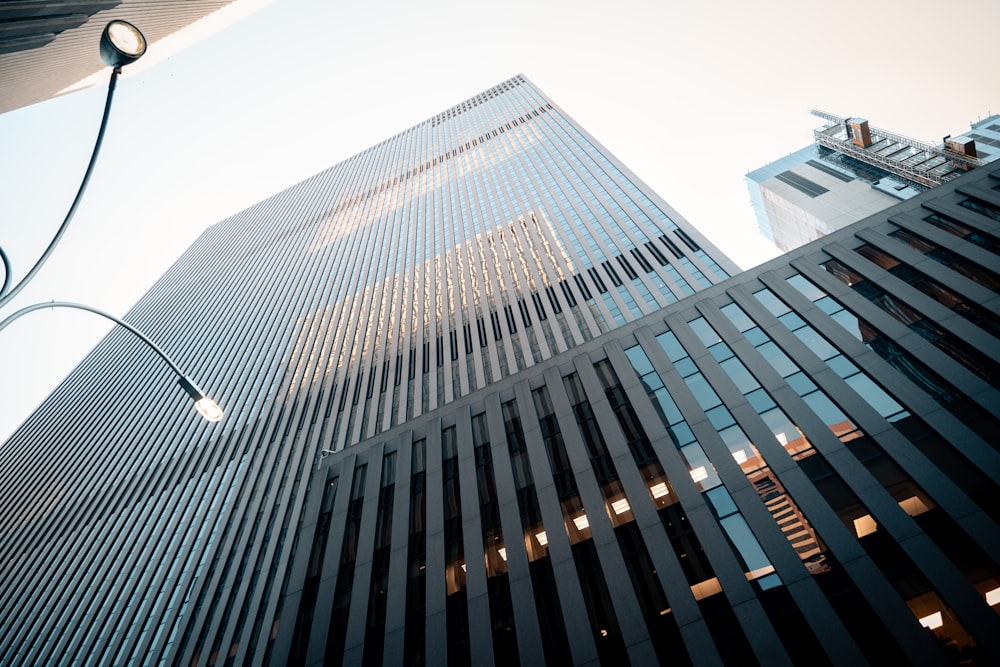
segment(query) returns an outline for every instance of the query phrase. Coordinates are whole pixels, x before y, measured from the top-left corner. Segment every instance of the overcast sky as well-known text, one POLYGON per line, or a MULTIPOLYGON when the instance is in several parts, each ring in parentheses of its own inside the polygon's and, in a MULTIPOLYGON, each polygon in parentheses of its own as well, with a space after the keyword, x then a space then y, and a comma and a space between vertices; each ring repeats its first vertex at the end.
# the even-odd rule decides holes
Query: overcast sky
MULTIPOLYGON (((930 142, 967 130, 970 122, 1000 110, 996 41, 1000 4, 997 0, 878 0, 862 5, 801 0, 716 2, 545 0, 496 2, 277 0, 239 23, 151 68, 121 79, 103 152, 85 198, 65 240, 30 287, 0 315, 9 315, 17 306, 52 299, 84 302, 121 317, 205 227, 518 73, 522 72, 745 269, 777 254, 758 234, 744 180, 745 173, 808 144, 820 121, 807 113, 810 108, 866 117, 875 125, 930 142)), ((75 193, 93 145, 106 91, 104 85, 0 115, 0 243, 12 258, 16 279, 30 267, 56 230, 75 193)), ((0 439, 4 439, 107 330, 104 321, 89 314, 63 310, 31 314, 0 333, 0 439)), ((186 401, 179 387, 164 387, 186 401)))

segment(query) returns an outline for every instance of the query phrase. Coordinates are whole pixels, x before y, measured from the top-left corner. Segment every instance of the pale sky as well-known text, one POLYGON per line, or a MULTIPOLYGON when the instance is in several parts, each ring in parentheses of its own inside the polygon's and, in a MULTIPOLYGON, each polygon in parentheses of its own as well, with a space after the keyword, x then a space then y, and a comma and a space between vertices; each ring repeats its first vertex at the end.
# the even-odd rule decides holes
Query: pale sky
MULTIPOLYGON (((541 0, 481 3, 467 0, 332 2, 328 0, 278 0, 249 17, 151 68, 121 78, 103 151, 85 198, 64 241, 35 280, 0 316, 32 303, 54 299, 83 302, 121 317, 206 227, 518 73, 522 72, 742 267, 750 267, 777 254, 757 232, 744 179, 745 173, 807 145, 820 121, 807 113, 810 108, 867 117, 872 124, 936 144, 943 135, 965 132, 971 122, 1000 110, 1000 86, 995 70, 1000 4, 997 0, 878 0, 862 5, 801 0, 716 2, 541 0)), ((32 265, 58 227, 76 191, 96 135, 107 87, 103 85, 0 115, 0 242, 12 260, 16 280, 32 265)), ((104 321, 87 313, 58 310, 30 314, 0 334, 0 440, 4 440, 108 329, 104 321)), ((184 350, 166 350, 182 363, 184 350)), ((186 401, 178 386, 163 387, 186 401)))

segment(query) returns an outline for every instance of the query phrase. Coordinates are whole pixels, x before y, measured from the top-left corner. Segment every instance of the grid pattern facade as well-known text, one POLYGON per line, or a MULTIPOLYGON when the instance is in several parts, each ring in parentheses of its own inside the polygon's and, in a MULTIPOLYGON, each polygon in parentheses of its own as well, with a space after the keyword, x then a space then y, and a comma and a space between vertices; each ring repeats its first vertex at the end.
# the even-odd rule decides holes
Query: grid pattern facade
POLYGON ((271 659, 311 665, 648 664, 801 665, 884 664, 989 665, 1000 661, 1000 418, 1000 260, 1000 169, 983 168, 567 352, 328 459, 314 472, 271 659))
MULTIPOLYGON (((340 449, 532 365, 724 279, 735 267, 626 170, 520 75, 386 141, 216 226, 200 247, 247 242, 257 251, 309 262, 314 293, 298 307, 278 396, 287 403, 309 397, 329 449, 340 449)), ((299 266, 282 263, 270 284, 294 283, 299 266)))
MULTIPOLYGON (((725 279, 736 268, 532 85, 519 75, 207 230, 125 318, 159 344, 222 405, 228 416, 215 426, 195 422, 168 369, 126 332, 113 330, 0 449, 0 481, 18 492, 0 500, 0 664, 183 664, 256 663, 268 656, 280 624, 281 590, 290 579, 297 532, 312 470, 324 450, 340 451, 538 365, 725 279), (111 411, 103 397, 109 388, 118 397, 111 411)), ((362 479, 348 485, 368 494, 362 479)), ((373 467, 369 480, 388 479, 373 467)))

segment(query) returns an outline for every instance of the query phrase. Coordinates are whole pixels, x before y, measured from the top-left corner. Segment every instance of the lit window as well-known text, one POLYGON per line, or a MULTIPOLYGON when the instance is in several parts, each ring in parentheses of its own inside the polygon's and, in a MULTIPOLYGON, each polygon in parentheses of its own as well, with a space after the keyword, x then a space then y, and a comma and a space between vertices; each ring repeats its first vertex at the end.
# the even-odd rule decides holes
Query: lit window
POLYGON ((912 496, 912 497, 899 501, 899 505, 909 516, 916 516, 928 511, 929 509, 925 503, 917 496, 912 496))
POLYGON ((717 577, 713 577, 713 578, 705 580, 693 585, 690 587, 695 600, 701 600, 723 591, 717 577))
POLYGON ((918 619, 922 626, 932 630, 939 628, 943 625, 943 618, 942 613, 939 611, 932 614, 922 617, 918 619))
POLYGON ((998 587, 986 592, 985 597, 988 605, 992 606, 1000 604, 1000 587, 998 587))
POLYGON ((540 531, 535 535, 537 540, 541 546, 546 546, 548 542, 546 532, 544 531, 540 531))
POLYGON ((753 580, 770 574, 775 571, 773 565, 767 565, 762 567, 752 570, 746 573, 746 578, 749 580, 753 580))
POLYGON ((877 528, 877 524, 870 514, 867 514, 854 520, 854 526, 857 537, 863 537, 869 534, 876 532, 877 528))
POLYGON ((705 466, 700 466, 689 471, 694 482, 699 482, 708 478, 708 473, 705 466))
POLYGON ((585 513, 582 513, 578 516, 573 518, 573 521, 579 531, 586 530, 589 526, 589 521, 585 513))
POLYGON ((613 511, 614 509, 615 514, 620 515, 626 512, 630 511, 630 506, 626 498, 622 498, 611 503, 613 511))
POLYGON ((665 482, 661 482, 650 487, 650 491, 654 499, 657 499, 669 495, 669 491, 665 482))

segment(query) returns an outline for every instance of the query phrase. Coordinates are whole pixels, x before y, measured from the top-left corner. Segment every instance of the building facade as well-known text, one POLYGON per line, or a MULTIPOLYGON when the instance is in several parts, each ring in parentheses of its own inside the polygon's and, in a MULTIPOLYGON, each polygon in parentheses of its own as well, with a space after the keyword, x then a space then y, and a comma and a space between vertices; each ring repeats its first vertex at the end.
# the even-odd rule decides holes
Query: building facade
POLYGON ((162 0, 58 0, 43 2, 35 0, 17 0, 0 5, 0 113, 37 103, 65 93, 107 81, 100 73, 107 69, 99 55, 98 45, 104 27, 110 20, 126 20, 140 28, 152 48, 146 59, 163 60, 183 45, 160 41, 214 15, 217 28, 237 18, 240 12, 253 10, 271 0, 186 0, 182 2, 166 2, 162 0), (220 10, 231 12, 225 17, 220 10))
POLYGON ((990 163, 1000 156, 1000 114, 972 123, 970 132, 958 137, 945 136, 941 145, 935 146, 868 125, 866 119, 841 117, 814 110, 826 123, 814 131, 815 143, 748 173, 746 179, 760 232, 783 250, 793 249, 876 213, 929 188, 959 177, 965 170, 990 163))
POLYGON ((990 665, 1000 661, 1000 443, 1000 169, 985 166, 739 276, 723 256, 524 77, 517 76, 207 230, 127 316, 218 398, 228 415, 216 425, 196 422, 167 368, 125 332, 113 330, 0 449, 0 554, 0 664, 395 664, 990 665))
POLYGON ((328 452, 337 452, 411 423, 725 280, 737 268, 526 79, 519 75, 210 228, 124 317, 160 345, 223 406, 228 416, 215 426, 194 422, 167 370, 124 331, 112 331, 0 450, 0 480, 19 493, 4 499, 0 518, 0 664, 258 663, 269 655, 280 629, 282 590, 288 585, 312 471, 328 452), (112 412, 100 397, 111 387, 119 397, 112 412))
POLYGON ((741 275, 681 218, 525 78, 517 76, 207 230, 126 317, 170 352, 228 411, 217 425, 195 422, 167 368, 123 331, 111 332, 0 450, 0 479, 10 492, 0 502, 0 664, 724 664, 994 664, 1000 660, 1000 443, 1000 169, 983 167, 741 275), (118 397, 111 412, 103 398, 110 386, 118 397))
POLYGON ((292 664, 752 664, 992 665, 1000 659, 1000 437, 1000 168, 983 168, 586 343, 324 460, 313 475, 270 658, 292 664))

